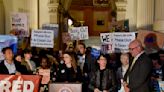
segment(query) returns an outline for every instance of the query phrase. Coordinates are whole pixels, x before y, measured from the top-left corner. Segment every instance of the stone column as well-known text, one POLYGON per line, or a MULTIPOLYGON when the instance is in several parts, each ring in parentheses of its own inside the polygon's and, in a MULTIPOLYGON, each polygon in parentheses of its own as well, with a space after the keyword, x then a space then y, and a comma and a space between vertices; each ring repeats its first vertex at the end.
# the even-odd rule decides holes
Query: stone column
POLYGON ((155 21, 160 20, 164 20, 164 0, 155 0, 155 21))
POLYGON ((163 32, 164 34, 164 0, 155 0, 155 21, 153 27, 154 30, 156 31, 163 32))
POLYGON ((126 12, 126 8, 127 2, 125 1, 118 1, 117 3, 116 1, 117 11, 117 21, 124 20, 125 18, 126 12))
POLYGON ((59 0, 39 0, 39 27, 42 27, 43 24, 50 23, 56 23, 59 21, 57 20, 58 14, 57 16, 58 12, 57 9, 58 11, 58 5, 59 5, 57 1, 59 0))
POLYGON ((154 0, 138 0, 137 5, 137 28, 140 29, 150 29, 151 31, 152 27, 154 20, 154 0))
POLYGON ((129 19, 129 30, 132 31, 136 31, 136 27, 137 17, 137 0, 127 0, 126 14, 125 18, 128 19, 129 19))

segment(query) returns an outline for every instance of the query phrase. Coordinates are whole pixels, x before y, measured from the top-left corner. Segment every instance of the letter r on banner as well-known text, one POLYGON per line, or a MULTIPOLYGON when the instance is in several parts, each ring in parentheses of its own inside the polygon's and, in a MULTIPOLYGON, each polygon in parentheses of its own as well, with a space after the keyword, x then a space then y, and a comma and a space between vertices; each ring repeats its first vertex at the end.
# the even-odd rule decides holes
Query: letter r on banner
POLYGON ((2 81, 4 80, 0 81, 0 92, 10 92, 10 89, 9 88, 11 87, 11 83, 8 81, 2 81))

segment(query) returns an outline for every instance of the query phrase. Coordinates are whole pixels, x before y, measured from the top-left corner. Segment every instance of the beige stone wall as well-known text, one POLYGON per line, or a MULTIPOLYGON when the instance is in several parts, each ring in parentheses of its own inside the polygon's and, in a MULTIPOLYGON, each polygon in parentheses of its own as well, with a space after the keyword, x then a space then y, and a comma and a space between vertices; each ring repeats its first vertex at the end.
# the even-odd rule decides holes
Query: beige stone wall
POLYGON ((30 30, 31 29, 37 29, 38 27, 38 11, 37 6, 38 8, 37 1, 38 0, 3 0, 4 4, 5 12, 5 33, 8 34, 9 34, 9 33, 11 29, 11 19, 10 21, 11 13, 14 12, 22 12, 27 13, 28 17, 28 22, 30 30))

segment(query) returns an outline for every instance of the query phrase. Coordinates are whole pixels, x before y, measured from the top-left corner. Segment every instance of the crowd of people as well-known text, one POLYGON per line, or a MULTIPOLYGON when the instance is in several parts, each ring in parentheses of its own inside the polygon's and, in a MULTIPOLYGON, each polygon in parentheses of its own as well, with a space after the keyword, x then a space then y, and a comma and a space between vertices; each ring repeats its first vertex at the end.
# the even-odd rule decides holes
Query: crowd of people
POLYGON ((141 43, 139 40, 133 40, 129 45, 129 53, 117 53, 105 54, 101 53, 97 58, 91 54, 91 47, 86 47, 84 43, 78 43, 75 50, 73 46, 65 48, 67 50, 54 52, 48 49, 42 50, 38 53, 33 49, 26 49, 21 52, 15 55, 10 47, 6 47, 2 49, 5 59, 0 62, 0 74, 12 74, 19 75, 23 74, 28 75, 42 75, 42 80, 40 84, 40 92, 48 92, 48 84, 57 82, 68 83, 82 83, 82 92, 151 92, 155 89, 152 81, 164 80, 164 50, 160 50, 156 53, 149 54, 149 55, 145 53, 141 43))

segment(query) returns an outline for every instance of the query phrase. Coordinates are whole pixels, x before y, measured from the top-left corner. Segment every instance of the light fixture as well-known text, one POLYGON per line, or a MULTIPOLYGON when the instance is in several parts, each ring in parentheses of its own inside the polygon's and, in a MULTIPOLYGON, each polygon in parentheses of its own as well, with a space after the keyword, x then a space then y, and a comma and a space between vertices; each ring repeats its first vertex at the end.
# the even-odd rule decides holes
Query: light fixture
POLYGON ((71 19, 68 19, 68 26, 72 26, 73 22, 71 19))

